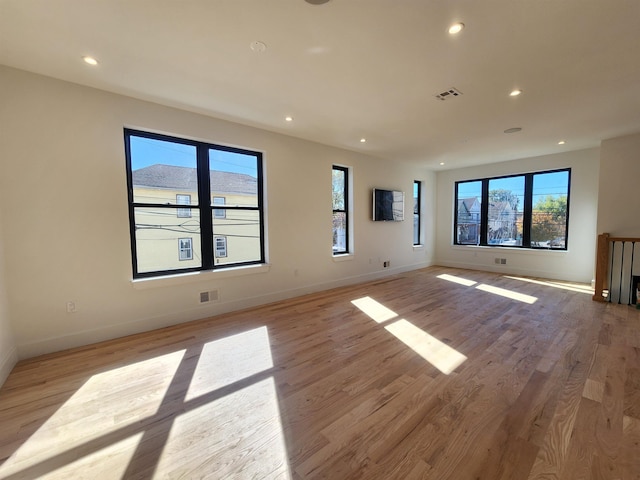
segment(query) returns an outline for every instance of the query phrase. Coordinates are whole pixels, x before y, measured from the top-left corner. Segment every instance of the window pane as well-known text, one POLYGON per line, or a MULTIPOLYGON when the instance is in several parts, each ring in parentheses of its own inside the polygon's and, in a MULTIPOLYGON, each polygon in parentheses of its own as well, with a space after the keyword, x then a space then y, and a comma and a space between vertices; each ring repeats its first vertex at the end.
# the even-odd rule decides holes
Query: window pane
POLYGON ((197 204, 197 173, 196 150, 195 146, 172 142, 153 139, 131 135, 130 140, 131 162, 134 202, 141 203, 175 204, 177 194, 190 196, 191 205, 197 204))
POLYGON ((345 180, 346 172, 343 170, 338 170, 334 168, 332 171, 332 181, 333 193, 332 198, 333 206, 333 210, 345 210, 345 180))
POLYGON ((346 237, 347 228, 346 219, 346 212, 333 212, 333 253, 347 252, 346 237))
POLYGON ((177 214, 178 208, 152 208, 136 207, 135 212, 135 235, 137 258, 137 268, 139 273, 197 267, 201 266, 199 237, 200 233, 200 223, 197 209, 193 210, 191 218, 179 218, 177 214), (179 242, 187 238, 191 239, 191 252, 187 252, 187 242, 179 242), (191 257, 187 260, 187 253, 191 253, 191 257))
POLYGON ((489 180, 489 202, 488 211, 487 240, 489 245, 522 246, 523 224, 524 191, 525 176, 512 177, 489 180))
POLYGON ((219 265, 258 261, 261 260, 259 211, 253 210, 237 210, 227 209, 225 218, 221 219, 212 214, 213 224, 213 231, 214 237, 226 237, 226 257, 219 256, 215 258, 215 264, 219 265))
POLYGON ((225 197, 226 205, 258 207, 258 158, 254 155, 210 149, 209 154, 209 163, 211 183, 211 205, 213 205, 215 197, 225 197))
POLYGON ((533 180, 533 191, 531 237, 532 247, 555 248, 566 248, 567 205, 569 174, 568 170, 534 175, 533 180))
POLYGON ((456 225, 457 223, 456 239, 456 243, 461 244, 474 245, 478 245, 480 240, 480 217, 481 213, 482 181, 474 181, 472 182, 462 182, 457 184, 456 198, 458 203, 456 225))

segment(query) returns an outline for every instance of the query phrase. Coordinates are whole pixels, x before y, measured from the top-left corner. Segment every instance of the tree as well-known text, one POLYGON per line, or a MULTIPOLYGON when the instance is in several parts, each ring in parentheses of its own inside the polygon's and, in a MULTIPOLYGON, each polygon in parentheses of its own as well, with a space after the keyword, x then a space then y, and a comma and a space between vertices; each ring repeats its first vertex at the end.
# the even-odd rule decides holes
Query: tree
POLYGON ((567 195, 555 196, 549 195, 539 199, 533 207, 532 216, 531 239, 532 243, 550 242, 549 246, 553 246, 551 243, 557 238, 564 239, 566 236, 567 202, 567 195))

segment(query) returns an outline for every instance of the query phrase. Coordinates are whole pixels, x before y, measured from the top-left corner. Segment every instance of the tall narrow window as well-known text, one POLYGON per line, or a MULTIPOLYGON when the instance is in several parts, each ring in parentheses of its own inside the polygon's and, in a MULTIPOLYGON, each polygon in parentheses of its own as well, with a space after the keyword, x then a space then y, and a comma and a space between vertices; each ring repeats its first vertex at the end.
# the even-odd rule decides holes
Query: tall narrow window
POLYGON ((533 175, 531 234, 531 246, 555 249, 562 249, 566 247, 568 223, 568 203, 569 171, 561 171, 537 174, 533 175))
POLYGON ((421 181, 414 181, 413 188, 413 244, 418 246, 421 242, 421 185, 421 181))
POLYGON ((480 245, 480 234, 481 226, 480 221, 481 213, 482 191, 482 181, 471 181, 469 182, 459 182, 456 186, 456 222, 455 243, 463 245, 480 245))
POLYGON ((265 263, 262 199, 262 153, 132 130, 125 129, 125 146, 127 169, 133 273, 136 278, 251 264, 265 263), (224 256, 219 255, 222 251, 216 237, 225 237, 224 256), (176 242, 179 254, 175 253, 176 242))
POLYGON ((333 166, 332 171, 332 188, 333 220, 332 230, 333 240, 333 255, 348 253, 348 229, 349 225, 348 212, 348 168, 340 166, 333 166))

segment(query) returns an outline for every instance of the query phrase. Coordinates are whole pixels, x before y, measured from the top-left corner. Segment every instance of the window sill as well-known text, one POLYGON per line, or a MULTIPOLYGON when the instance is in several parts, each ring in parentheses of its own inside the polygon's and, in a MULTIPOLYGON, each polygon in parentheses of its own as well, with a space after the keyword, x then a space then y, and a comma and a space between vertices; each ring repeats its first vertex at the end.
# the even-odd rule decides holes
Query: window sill
POLYGON ((349 261, 354 259, 354 255, 351 253, 347 253, 345 254, 341 254, 333 255, 333 258, 332 256, 334 262, 338 262, 349 261))
POLYGON ((156 277, 137 279, 131 281, 134 289, 139 290, 143 290, 160 287, 173 286, 207 281, 269 272, 270 268, 270 264, 261 264, 259 265, 253 265, 216 270, 202 271, 156 277))
POLYGON ((556 255, 567 254, 569 250, 542 249, 515 247, 504 246, 464 245, 455 245, 454 244, 450 245, 451 250, 474 251, 481 251, 485 252, 496 251, 506 251, 514 253, 521 253, 527 255, 556 255))
POLYGON ((414 245, 413 246, 413 250, 422 250, 426 247, 425 246, 424 244, 416 244, 414 245))

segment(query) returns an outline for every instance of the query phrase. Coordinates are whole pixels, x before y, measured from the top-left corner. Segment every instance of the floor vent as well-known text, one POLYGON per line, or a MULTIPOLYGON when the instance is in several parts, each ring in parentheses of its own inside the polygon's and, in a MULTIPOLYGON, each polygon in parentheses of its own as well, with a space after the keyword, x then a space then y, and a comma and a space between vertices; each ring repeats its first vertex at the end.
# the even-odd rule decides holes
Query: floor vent
POLYGON ((447 90, 436 95, 434 96, 439 100, 443 101, 447 99, 456 97, 462 95, 462 92, 461 92, 455 88, 451 88, 447 90))

